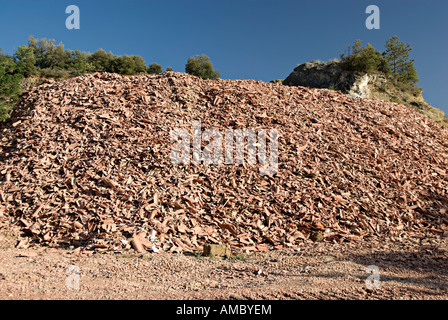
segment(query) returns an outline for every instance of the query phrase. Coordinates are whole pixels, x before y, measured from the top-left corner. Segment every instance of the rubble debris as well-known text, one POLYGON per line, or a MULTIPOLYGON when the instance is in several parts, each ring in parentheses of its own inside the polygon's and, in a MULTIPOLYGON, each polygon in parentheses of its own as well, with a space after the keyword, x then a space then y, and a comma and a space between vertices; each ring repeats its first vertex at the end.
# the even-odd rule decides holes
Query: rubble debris
POLYGON ((25 92, 14 110, 10 122, 0 126, 0 228, 13 224, 20 227, 29 240, 20 242, 18 247, 40 244, 52 247, 72 246, 98 250, 113 250, 130 247, 127 240, 133 238, 132 246, 138 250, 157 250, 173 252, 192 252, 205 244, 227 244, 239 250, 252 251, 293 247, 310 240, 312 232, 320 231, 326 242, 375 241, 384 237, 398 238, 431 232, 440 236, 448 236, 448 165, 448 131, 426 117, 400 104, 351 97, 331 90, 291 87, 251 80, 204 80, 185 74, 169 72, 159 75, 120 76, 116 74, 96 73, 58 82, 46 83, 25 92), (181 128, 191 133, 193 121, 200 121, 202 129, 278 129, 278 171, 273 175, 259 175, 260 164, 212 164, 194 163, 183 165, 172 164, 170 130, 181 128), (134 236, 150 230, 147 246, 134 236))

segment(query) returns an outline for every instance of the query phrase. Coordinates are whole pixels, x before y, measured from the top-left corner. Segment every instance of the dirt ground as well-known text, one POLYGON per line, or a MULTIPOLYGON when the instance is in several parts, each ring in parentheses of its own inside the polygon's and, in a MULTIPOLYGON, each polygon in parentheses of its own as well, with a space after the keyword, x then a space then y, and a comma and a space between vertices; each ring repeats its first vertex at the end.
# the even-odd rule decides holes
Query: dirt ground
POLYGON ((338 299, 385 299, 389 300, 410 299, 448 299, 448 242, 446 238, 430 238, 374 243, 365 242, 337 244, 321 243, 306 243, 301 248, 252 253, 236 253, 229 259, 203 257, 199 253, 193 254, 114 252, 88 253, 77 250, 39 247, 21 249, 15 248, 19 239, 13 231, 0 231, 0 299, 84 299, 88 300, 107 299, 182 299, 249 299, 268 300, 287 299, 291 300, 338 299), (378 274, 367 273, 367 267, 373 265, 378 267, 378 274))

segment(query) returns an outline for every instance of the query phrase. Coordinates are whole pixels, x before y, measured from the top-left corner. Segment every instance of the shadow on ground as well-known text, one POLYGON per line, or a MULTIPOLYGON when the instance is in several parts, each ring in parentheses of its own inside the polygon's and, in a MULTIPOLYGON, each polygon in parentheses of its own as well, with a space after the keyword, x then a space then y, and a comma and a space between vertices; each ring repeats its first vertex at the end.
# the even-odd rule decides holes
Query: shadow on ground
POLYGON ((423 245, 417 249, 406 251, 395 251, 377 252, 366 254, 354 254, 348 258, 352 261, 365 266, 376 265, 379 269, 381 283, 387 284, 390 283, 398 284, 423 286, 430 293, 442 292, 448 294, 448 249, 439 245, 423 245))

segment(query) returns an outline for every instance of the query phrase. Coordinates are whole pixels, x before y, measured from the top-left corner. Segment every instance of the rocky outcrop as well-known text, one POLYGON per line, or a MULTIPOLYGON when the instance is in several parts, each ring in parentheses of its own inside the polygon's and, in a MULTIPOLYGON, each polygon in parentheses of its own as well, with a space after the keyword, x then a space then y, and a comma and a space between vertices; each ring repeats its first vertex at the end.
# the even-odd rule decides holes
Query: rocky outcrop
POLYGON ((293 86, 299 86, 315 88, 325 88, 339 90, 354 97, 373 99, 378 99, 387 101, 400 103, 422 113, 438 123, 448 127, 448 119, 442 110, 433 107, 426 102, 422 96, 422 89, 412 85, 406 85, 398 83, 386 75, 381 73, 375 74, 367 74, 348 71, 343 69, 338 61, 334 60, 329 62, 308 62, 297 66, 294 70, 283 82, 284 85, 293 86))
POLYGON ((332 62, 324 63, 311 61, 297 66, 294 70, 283 82, 284 85, 295 86, 300 86, 316 88, 332 88, 338 90, 345 91, 349 89, 357 79, 353 73, 344 71, 337 62, 332 62))

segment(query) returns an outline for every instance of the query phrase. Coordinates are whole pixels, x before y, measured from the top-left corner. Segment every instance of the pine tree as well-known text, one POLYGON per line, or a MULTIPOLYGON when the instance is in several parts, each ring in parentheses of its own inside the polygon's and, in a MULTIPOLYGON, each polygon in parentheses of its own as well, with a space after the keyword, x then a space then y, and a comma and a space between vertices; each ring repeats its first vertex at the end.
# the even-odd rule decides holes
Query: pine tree
POLYGON ((409 60, 410 52, 412 49, 410 44, 406 44, 400 41, 399 36, 393 36, 387 41, 385 46, 386 50, 383 54, 391 69, 392 75, 398 80, 406 83, 411 82, 415 84, 419 81, 417 74, 416 69, 413 64, 414 63, 414 59, 409 60))

